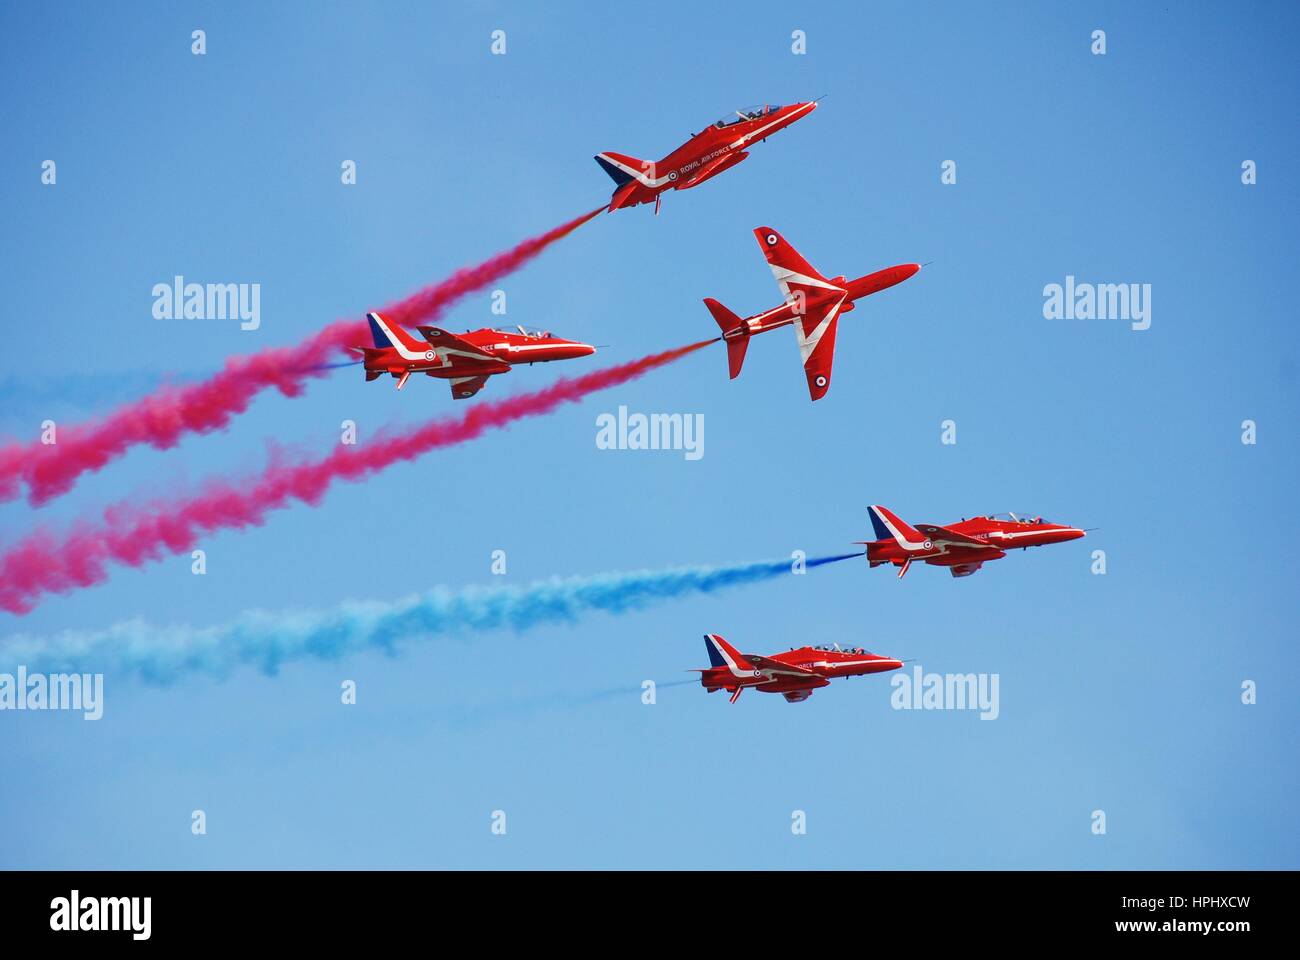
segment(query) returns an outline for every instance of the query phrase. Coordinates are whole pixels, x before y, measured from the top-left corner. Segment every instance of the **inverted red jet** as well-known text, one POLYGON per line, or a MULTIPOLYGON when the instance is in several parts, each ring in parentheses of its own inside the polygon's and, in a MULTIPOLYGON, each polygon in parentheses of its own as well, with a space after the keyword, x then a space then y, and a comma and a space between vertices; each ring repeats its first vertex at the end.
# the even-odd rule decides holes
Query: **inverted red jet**
POLYGON ((556 338, 550 333, 517 327, 514 332, 487 328, 454 335, 438 327, 416 326, 424 340, 418 340, 399 325, 388 322, 377 313, 368 313, 374 347, 352 347, 363 356, 366 381, 372 381, 387 373, 397 379, 396 389, 402 389, 413 372, 449 380, 453 399, 473 397, 485 384, 489 376, 509 372, 512 365, 578 358, 595 354, 596 348, 588 344, 556 338))
POLYGON ((669 189, 689 189, 740 163, 748 156, 747 147, 765 139, 816 109, 816 100, 787 106, 763 105, 735 111, 710 125, 656 163, 613 152, 600 153, 594 158, 617 184, 608 207, 609 211, 654 201, 656 215, 660 206, 660 194, 669 189))
POLYGON ((781 693, 789 703, 807 700, 813 690, 828 685, 831 679, 884 672, 902 667, 902 661, 869 653, 860 648, 842 649, 837 645, 798 648, 769 657, 740 653, 719 635, 704 635, 712 667, 700 670, 702 686, 710 693, 723 689, 731 693, 730 702, 734 704, 745 688, 752 687, 762 692, 781 693))
POLYGON ((868 508, 876 538, 875 542, 864 542, 870 567, 891 563, 899 568, 898 577, 903 577, 914 560, 949 568, 953 577, 965 577, 978 571, 984 562, 1003 558, 1010 549, 1021 549, 1077 539, 1087 535, 1083 529, 1045 522, 1042 518, 1022 518, 1012 513, 976 517, 944 526, 921 524, 910 527, 884 506, 874 505, 868 508))
POLYGON ((791 324, 794 328, 812 401, 816 401, 826 394, 830 383, 838 318, 855 308, 855 301, 897 284, 914 275, 922 266, 916 263, 896 265, 853 280, 840 276, 828 280, 819 273, 779 234, 770 227, 758 227, 754 233, 785 299, 784 304, 743 320, 715 299, 705 298, 704 303, 721 329, 727 347, 730 377, 735 380, 741 370, 751 336, 791 324))

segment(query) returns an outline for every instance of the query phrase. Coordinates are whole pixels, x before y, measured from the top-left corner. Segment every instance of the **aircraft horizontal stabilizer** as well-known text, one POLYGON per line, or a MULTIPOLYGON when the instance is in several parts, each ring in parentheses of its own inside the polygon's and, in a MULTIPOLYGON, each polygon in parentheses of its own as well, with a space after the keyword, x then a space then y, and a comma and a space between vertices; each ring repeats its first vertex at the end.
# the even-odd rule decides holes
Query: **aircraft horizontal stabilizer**
POLYGON ((703 302, 722 332, 728 353, 729 374, 731 379, 735 379, 741 372, 749 341, 749 332, 741 318, 713 298, 705 298, 703 302))

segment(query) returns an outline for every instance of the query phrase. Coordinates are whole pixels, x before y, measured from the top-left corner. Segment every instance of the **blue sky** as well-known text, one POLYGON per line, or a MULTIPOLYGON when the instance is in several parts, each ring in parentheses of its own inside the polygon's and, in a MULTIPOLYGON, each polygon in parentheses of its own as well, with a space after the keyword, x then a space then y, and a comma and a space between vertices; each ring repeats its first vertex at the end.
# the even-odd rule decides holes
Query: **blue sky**
MULTIPOLYGON (((45 417, 71 424, 143 393, 163 377, 200 377, 230 355, 298 341, 325 323, 380 305, 602 202, 612 185, 591 158, 603 149, 656 159, 729 108, 828 95, 822 108, 704 187, 591 223, 506 282, 509 320, 608 346, 583 371, 713 334, 704 295, 749 315, 779 299, 750 229, 771 224, 829 276, 933 260, 915 279, 864 302, 841 323, 832 391, 810 405, 792 336, 761 337, 733 383, 719 347, 568 409, 333 490, 320 507, 282 510, 257 530, 208 537, 206 577, 179 556, 0 621, 0 636, 99 627, 125 619, 216 625, 250 608, 328 607, 345 599, 391 599, 435 585, 492 584, 491 551, 507 550, 510 584, 551 576, 836 552, 869 535, 869 502, 925 523, 1011 508, 1098 529, 1088 540, 1009 557, 962 581, 925 567, 900 580, 856 562, 618 618, 409 644, 407 651, 154 688, 108 676, 105 716, 1 713, 0 867, 1297 868, 1295 553, 1296 357, 1292 283, 1296 215, 1294 5, 950 6, 750 3, 716 10, 662 3, 634 23, 571 4, 324 6, 157 3, 114 12, 91 4, 8 4, 0 15, 6 150, 0 152, 7 348, 0 360, 0 434, 31 439, 45 417), (891 710, 888 676, 835 684, 801 704, 750 694, 734 707, 689 685, 665 688, 645 707, 637 686, 705 665, 705 631, 762 654, 807 642, 863 645, 936 671, 1000 675, 1001 716, 891 710), (153 320, 150 288, 178 273, 202 282, 260 282, 263 325, 153 320), (597 450, 595 417, 618 408, 705 415, 705 455, 597 450), (1065 279, 1152 284, 1152 325, 1043 319, 1042 288, 1065 279), (338 703, 343 679, 358 682, 357 706, 338 703), (193 809, 207 811, 208 836, 190 835, 193 809), (339 185, 339 164, 356 160, 358 184, 339 185), (58 186, 40 185, 40 162, 53 158, 58 186), (193 29, 207 30, 207 55, 189 53, 193 29), (489 54, 492 30, 506 30, 507 55, 489 54), (1242 420, 1257 421, 1258 444, 1240 443, 1242 420), (940 444, 942 420, 957 422, 957 445, 940 444), (494 809, 507 811, 507 835, 488 831, 494 809), (1240 703, 1242 680, 1258 683, 1258 704, 1240 703), (1091 550, 1106 551, 1107 575, 1091 574, 1091 550), (1107 31, 1106 56, 1088 52, 1096 28, 1107 31), (1258 163, 1258 185, 1240 183, 1245 159, 1258 163), (791 811, 806 811, 807 835, 791 834, 791 811), (958 184, 939 183, 946 159, 957 161, 958 184), (807 54, 789 52, 793 30, 806 31, 807 54), (1090 832, 1095 809, 1106 811, 1107 835, 1090 832)), ((266 394, 225 433, 133 453, 38 512, 18 501, 0 505, 0 540, 71 522, 123 497, 257 471, 270 445, 323 454, 350 418, 362 434, 457 411, 442 384, 414 382, 400 394, 345 369, 294 401, 266 394)), ((480 401, 545 384, 562 371, 536 367, 489 384, 480 401)), ((446 320, 453 331, 494 323, 487 294, 466 299, 446 320)))

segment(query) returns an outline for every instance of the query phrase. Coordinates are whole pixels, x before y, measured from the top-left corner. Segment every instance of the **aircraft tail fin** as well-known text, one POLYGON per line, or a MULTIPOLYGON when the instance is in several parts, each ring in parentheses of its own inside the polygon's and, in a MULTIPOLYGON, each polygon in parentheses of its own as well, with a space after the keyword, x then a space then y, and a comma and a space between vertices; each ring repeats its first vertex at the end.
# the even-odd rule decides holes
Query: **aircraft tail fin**
POLYGON ((712 298, 705 298, 703 302, 720 328, 721 332, 725 334, 742 325, 742 320, 735 314, 718 301, 712 298))
POLYGON ((422 355, 428 350, 428 345, 416 340, 404 329, 397 324, 391 323, 375 312, 369 312, 367 317, 376 349, 394 348, 417 352, 422 355))
POLYGON ((888 509, 880 505, 870 505, 868 510, 877 540, 885 540, 892 539, 905 549, 920 549, 929 543, 926 536, 900 519, 888 509))
MULTIPOLYGON (((605 151, 594 158, 616 185, 608 207, 609 212, 647 202, 649 198, 643 189, 653 185, 655 180, 655 164, 626 155, 605 151)), ((655 200, 655 213, 659 212, 659 198, 652 191, 651 195, 655 200)))
POLYGON ((748 332, 744 327, 744 321, 714 298, 705 298, 704 302, 724 336, 728 354, 729 374, 731 379, 735 379, 741 371, 749 342, 748 332), (727 340, 727 334, 739 329, 743 334, 727 340))
POLYGON ((619 188, 636 178, 636 173, 647 171, 654 165, 630 156, 611 152, 604 152, 594 157, 595 160, 619 188))
POLYGON ((391 348, 393 345, 375 319, 378 315, 369 312, 367 319, 375 349, 391 348))
POLYGON ((742 670, 752 671, 754 669, 751 663, 722 637, 715 634, 707 634, 704 638, 712 667, 726 667, 733 671, 742 670))

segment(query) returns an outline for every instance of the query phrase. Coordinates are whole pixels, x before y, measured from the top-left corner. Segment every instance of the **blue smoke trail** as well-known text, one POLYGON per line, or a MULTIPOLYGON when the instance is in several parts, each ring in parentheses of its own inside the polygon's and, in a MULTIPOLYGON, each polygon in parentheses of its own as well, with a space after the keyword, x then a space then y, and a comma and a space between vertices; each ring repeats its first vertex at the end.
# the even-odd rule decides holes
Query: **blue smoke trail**
MULTIPOLYGON (((275 613, 254 610, 227 624, 204 629, 183 625, 156 627, 134 619, 97 631, 69 631, 47 638, 19 634, 0 645, 0 663, 6 671, 23 664, 30 673, 100 672, 114 676, 135 675, 151 683, 168 684, 190 673, 223 678, 239 666, 251 666, 273 676, 285 662, 303 659, 333 660, 365 649, 395 653, 400 642, 505 628, 520 632, 543 624, 572 623, 588 612, 627 613, 687 594, 707 594, 792 573, 791 561, 777 560, 718 567, 712 566, 550 579, 519 587, 470 587, 455 591, 444 587, 392 602, 349 602, 331 610, 275 613)), ((854 553, 808 559, 803 566, 813 568, 863 555, 854 553)))

